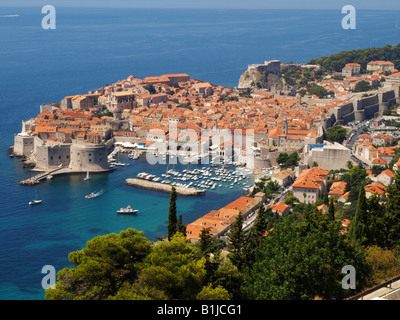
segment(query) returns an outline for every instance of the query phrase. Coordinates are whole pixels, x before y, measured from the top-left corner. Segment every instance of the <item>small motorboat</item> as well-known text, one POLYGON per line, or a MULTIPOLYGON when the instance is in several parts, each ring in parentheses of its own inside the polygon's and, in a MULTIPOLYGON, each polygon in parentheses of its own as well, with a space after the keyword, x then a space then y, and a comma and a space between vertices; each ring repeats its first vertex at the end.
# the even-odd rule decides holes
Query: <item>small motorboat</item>
POLYGON ((129 205, 125 208, 122 208, 116 212, 119 214, 135 214, 139 211, 134 209, 129 205))
POLYGON ((96 197, 97 196, 93 193, 91 193, 87 195, 86 194, 85 198, 88 199, 96 197))

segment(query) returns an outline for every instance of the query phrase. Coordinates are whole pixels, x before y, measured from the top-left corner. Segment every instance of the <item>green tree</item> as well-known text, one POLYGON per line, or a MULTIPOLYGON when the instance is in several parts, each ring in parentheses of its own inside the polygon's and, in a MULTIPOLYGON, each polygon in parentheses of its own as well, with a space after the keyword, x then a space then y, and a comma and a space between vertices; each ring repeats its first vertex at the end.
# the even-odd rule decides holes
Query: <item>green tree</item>
POLYGON ((368 235, 369 233, 368 228, 368 224, 367 201, 365 191, 365 186, 363 183, 359 192, 357 207, 355 216, 353 220, 351 221, 349 233, 351 238, 355 241, 361 245, 365 245, 368 241, 368 235))
POLYGON ((173 185, 172 187, 170 197, 169 207, 168 218, 168 239, 171 240, 171 239, 176 232, 177 230, 177 211, 176 206, 177 194, 176 189, 173 185))
POLYGON ((205 282, 207 283, 212 282, 212 278, 218 268, 219 264, 219 252, 217 244, 215 243, 215 239, 210 232, 210 228, 202 228, 200 235, 200 240, 196 244, 199 248, 202 256, 205 260, 206 278, 205 282))
POLYGON ((231 224, 230 229, 227 235, 228 237, 228 251, 230 252, 229 257, 233 264, 237 267, 239 271, 243 271, 245 266, 246 256, 245 247, 246 249, 245 242, 246 237, 243 228, 243 215, 239 212, 234 223, 231 224))
POLYGON ((395 181, 393 185, 388 187, 387 194, 388 192, 387 199, 387 206, 386 215, 385 219, 387 227, 387 239, 389 248, 393 248, 396 246, 400 245, 400 184, 400 171, 397 171, 394 177, 395 181))
POLYGON ((333 198, 331 198, 329 202, 328 217, 330 220, 334 221, 335 219, 335 208, 333 198))
POLYGON ((206 273, 205 266, 205 259, 200 257, 194 244, 187 243, 186 238, 180 233, 176 233, 170 241, 161 241, 154 246, 151 253, 144 259, 142 268, 138 278, 131 286, 133 291, 157 291, 169 299, 195 299, 197 295, 202 289, 206 273))
POLYGON ((255 260, 255 250, 261 243, 263 236, 267 229, 267 223, 266 212, 263 203, 260 204, 254 224, 250 230, 248 236, 246 243, 246 256, 247 266, 251 265, 255 260))
POLYGON ((324 97, 328 94, 327 90, 323 87, 315 84, 310 86, 309 86, 308 90, 308 94, 310 95, 314 95, 318 96, 318 98, 322 99, 324 97))
POLYGON ((346 182, 347 183, 345 191, 350 191, 349 196, 349 201, 353 202, 357 200, 360 189, 361 184, 365 182, 365 180, 368 175, 365 169, 359 164, 360 165, 354 166, 343 175, 342 180, 346 182))
POLYGON ((98 236, 87 242, 86 248, 78 251, 72 252, 68 255, 69 261, 76 267, 66 268, 59 271, 57 275, 58 279, 55 289, 47 289, 45 293, 46 300, 97 300, 106 299, 110 296, 115 295, 125 282, 136 282, 141 264, 144 259, 151 251, 151 242, 144 237, 142 232, 139 232, 133 229, 128 229, 125 231, 121 231, 118 235, 113 233, 105 236, 98 236))
POLYGON ((228 292, 224 287, 218 286, 215 288, 211 285, 213 284, 208 284, 207 286, 203 287, 203 288, 198 294, 196 298, 198 300, 229 300, 230 296, 228 292))
POLYGON ((285 152, 279 154, 276 160, 278 164, 283 165, 285 165, 289 157, 289 155, 285 152))
POLYGON ((242 286, 244 282, 245 277, 244 273, 239 271, 238 269, 227 256, 222 256, 219 263, 216 271, 212 275, 210 282, 215 286, 213 287, 221 286, 227 290, 230 294, 230 298, 235 300, 242 299, 246 298, 243 293, 242 286))
POLYGON ((326 130, 326 134, 327 140, 331 142, 335 142, 342 143, 346 137, 347 131, 345 128, 339 125, 334 125, 336 126, 331 127, 326 130))
POLYGON ((383 248, 387 246, 387 233, 386 228, 387 230, 386 221, 386 208, 382 201, 381 197, 377 194, 373 194, 367 201, 368 213, 368 227, 369 231, 368 236, 369 240, 368 241, 368 245, 376 245, 383 248))
POLYGON ((367 81, 363 80, 357 83, 355 87, 354 92, 363 92, 370 91, 372 89, 370 84, 367 81))
POLYGON ((183 234, 185 237, 186 235, 186 226, 187 225, 183 224, 182 219, 182 214, 179 214, 179 217, 177 223, 177 232, 179 232, 183 234))
POLYGON ((344 275, 340 273, 344 265, 353 265, 357 271, 357 289, 361 289, 365 286, 370 270, 364 253, 339 233, 340 224, 329 220, 313 211, 306 213, 302 219, 296 220, 291 216, 285 217, 282 222, 275 225, 273 230, 263 241, 257 252, 257 260, 252 271, 248 275, 245 287, 245 291, 249 299, 262 300, 297 300, 312 299, 317 296, 326 299, 341 299, 353 293, 343 289, 340 283, 344 275))
POLYGON ((329 195, 327 190, 324 194, 323 199, 323 203, 328 206, 329 204, 329 195))

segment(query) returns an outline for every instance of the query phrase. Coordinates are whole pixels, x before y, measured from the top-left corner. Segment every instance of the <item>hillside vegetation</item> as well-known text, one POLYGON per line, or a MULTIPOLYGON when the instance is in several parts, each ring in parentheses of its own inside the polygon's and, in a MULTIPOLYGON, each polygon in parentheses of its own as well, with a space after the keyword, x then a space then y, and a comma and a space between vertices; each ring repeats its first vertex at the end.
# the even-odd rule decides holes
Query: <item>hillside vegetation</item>
POLYGON ((396 69, 400 69, 400 44, 394 45, 396 46, 386 45, 381 48, 371 48, 355 50, 345 51, 325 57, 310 60, 307 64, 319 64, 324 71, 332 72, 333 71, 341 72, 342 68, 348 63, 359 63, 361 66, 361 72, 366 72, 366 67, 368 62, 377 60, 390 61, 394 64, 396 69))

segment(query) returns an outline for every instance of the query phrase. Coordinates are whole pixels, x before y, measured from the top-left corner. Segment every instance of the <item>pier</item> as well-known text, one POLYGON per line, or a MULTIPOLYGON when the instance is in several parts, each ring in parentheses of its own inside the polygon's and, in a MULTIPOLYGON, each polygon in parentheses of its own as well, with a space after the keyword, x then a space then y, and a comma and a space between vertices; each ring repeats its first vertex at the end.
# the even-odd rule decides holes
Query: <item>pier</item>
POLYGON ((57 168, 52 170, 40 173, 34 176, 20 182, 21 185, 34 185, 40 183, 41 180, 45 179, 50 175, 60 170, 61 170, 61 168, 57 168))
MULTIPOLYGON (((172 187, 171 185, 149 181, 141 179, 137 179, 129 178, 131 179, 126 179, 125 183, 128 185, 149 190, 161 191, 162 192, 171 193, 172 187)), ((199 190, 194 188, 190 188, 180 187, 176 186, 175 188, 178 195, 185 196, 201 196, 205 195, 205 190, 199 190)))

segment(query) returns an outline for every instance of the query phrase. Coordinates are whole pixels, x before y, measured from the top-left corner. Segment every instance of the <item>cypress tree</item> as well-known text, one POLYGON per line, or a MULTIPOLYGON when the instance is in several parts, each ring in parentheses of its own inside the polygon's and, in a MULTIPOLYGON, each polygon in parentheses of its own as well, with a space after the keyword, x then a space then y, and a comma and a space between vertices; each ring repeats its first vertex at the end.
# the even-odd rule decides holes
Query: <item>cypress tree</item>
POLYGON ((177 215, 176 205, 177 195, 175 187, 172 186, 171 192, 169 205, 168 222, 168 239, 170 242, 177 229, 177 218, 176 213, 177 215))
POLYGON ((323 199, 323 203, 328 206, 329 204, 329 199, 328 192, 327 190, 324 194, 323 199))
POLYGON ((333 221, 334 219, 335 221, 335 209, 333 199, 332 197, 329 202, 328 219, 333 221))
POLYGON ((179 216, 177 224, 177 232, 178 232, 182 233, 186 238, 186 226, 187 225, 183 224, 182 219, 182 214, 179 214, 179 216))
POLYGON ((229 257, 233 264, 237 267, 239 271, 242 271, 244 266, 245 260, 245 233, 243 229, 243 217, 240 211, 236 218, 236 222, 232 223, 230 229, 228 233, 228 251, 230 252, 229 257))
POLYGON ((360 188, 358 196, 358 200, 356 212, 355 216, 353 220, 350 225, 350 237, 357 242, 362 245, 366 243, 368 239, 368 228, 367 201, 365 191, 365 184, 363 183, 360 188))

